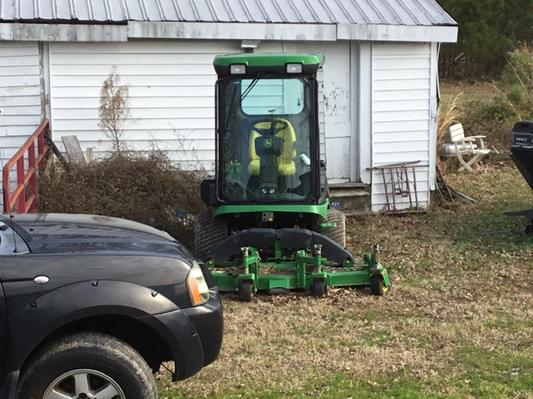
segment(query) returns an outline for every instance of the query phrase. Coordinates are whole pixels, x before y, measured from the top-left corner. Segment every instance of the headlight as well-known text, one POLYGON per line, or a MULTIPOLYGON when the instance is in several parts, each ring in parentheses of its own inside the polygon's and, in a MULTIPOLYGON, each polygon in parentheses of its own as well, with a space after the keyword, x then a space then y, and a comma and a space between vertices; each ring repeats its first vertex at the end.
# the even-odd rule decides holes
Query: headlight
POLYGON ((289 63, 287 64, 286 65, 286 72, 290 74, 291 73, 298 73, 298 74, 302 73, 303 69, 303 65, 300 63, 289 63))
POLYGON ((208 301, 209 297, 209 289, 204 277, 202 270, 197 261, 193 261, 193 265, 187 277, 187 286, 192 305, 197 306, 203 304, 208 301))
POLYGON ((234 64, 230 65, 230 73, 233 74, 245 74, 246 72, 246 65, 242 64, 234 64))

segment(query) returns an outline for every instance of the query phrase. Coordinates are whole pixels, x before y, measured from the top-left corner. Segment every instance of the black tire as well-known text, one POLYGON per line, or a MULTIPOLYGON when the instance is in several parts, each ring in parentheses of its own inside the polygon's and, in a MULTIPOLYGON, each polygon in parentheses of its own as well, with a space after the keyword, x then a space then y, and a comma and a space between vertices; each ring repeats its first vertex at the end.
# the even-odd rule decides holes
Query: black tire
POLYGON ((212 251, 228 236, 227 225, 224 219, 218 218, 214 218, 211 211, 203 211, 197 215, 194 230, 194 237, 195 255, 202 260, 208 260, 212 255, 212 251))
POLYGON ((329 228, 323 229, 319 232, 322 234, 333 240, 344 248, 346 247, 346 218, 345 214, 341 211, 337 209, 332 208, 328 210, 328 223, 336 223, 336 227, 329 228))
MULTIPOLYGON (((94 371, 111 378, 114 383, 120 388, 127 399, 157 399, 158 395, 155 380, 150 368, 140 354, 130 346, 122 341, 107 334, 95 333, 81 333, 65 337, 51 343, 33 356, 28 365, 23 371, 18 391, 19 399, 43 399, 45 393, 55 381, 66 373, 79 371, 81 372, 94 371)), ((67 385, 64 389, 71 396, 72 383, 73 377, 67 377, 65 381, 67 385)), ((92 379, 90 389, 98 390, 98 380, 92 379)))
POLYGON ((238 293, 239 300, 243 301, 244 302, 251 302, 251 301, 253 297, 253 288, 252 281, 248 280, 241 280, 239 284, 238 293))
POLYGON ((372 295, 379 296, 383 296, 388 290, 384 283, 383 278, 381 275, 372 275, 370 278, 370 288, 372 295))
POLYGON ((312 284, 311 282, 310 292, 313 297, 315 297, 319 298, 324 296, 326 292, 326 288, 325 281, 322 279, 313 279, 312 284))

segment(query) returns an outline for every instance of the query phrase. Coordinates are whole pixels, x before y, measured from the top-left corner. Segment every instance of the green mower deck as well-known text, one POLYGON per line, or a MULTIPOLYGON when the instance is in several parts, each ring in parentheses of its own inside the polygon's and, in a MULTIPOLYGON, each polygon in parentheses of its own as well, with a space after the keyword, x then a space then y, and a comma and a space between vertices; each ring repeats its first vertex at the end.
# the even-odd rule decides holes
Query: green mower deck
POLYGON ((321 253, 321 245, 316 245, 312 252, 308 250, 299 250, 291 257, 284 257, 276 244, 275 257, 262 260, 254 247, 243 247, 241 259, 221 265, 215 265, 213 260, 206 262, 220 291, 237 293, 242 301, 250 301, 254 293, 261 291, 275 293, 290 290, 308 290, 313 296, 320 297, 324 295, 328 287, 338 287, 369 286, 373 295, 383 295, 390 287, 390 278, 387 270, 379 262, 379 248, 365 255, 359 264, 347 260, 341 265, 332 265, 321 253))

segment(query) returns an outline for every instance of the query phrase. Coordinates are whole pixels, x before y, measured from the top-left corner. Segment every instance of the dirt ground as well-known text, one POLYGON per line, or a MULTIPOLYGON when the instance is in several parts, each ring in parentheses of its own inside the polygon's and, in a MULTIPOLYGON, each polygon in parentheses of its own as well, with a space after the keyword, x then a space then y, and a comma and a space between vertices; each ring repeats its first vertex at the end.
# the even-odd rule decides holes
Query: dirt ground
POLYGON ((364 252, 375 243, 383 245, 382 260, 392 273, 393 289, 386 297, 372 297, 367 289, 331 289, 326 298, 316 300, 304 294, 277 296, 260 295, 251 303, 240 303, 231 295, 224 296, 225 316, 225 339, 220 359, 189 380, 172 384, 164 373, 159 377, 161 398, 316 398, 533 398, 533 238, 524 236, 525 220, 506 217, 502 212, 533 207, 533 193, 511 164, 500 163, 475 174, 462 174, 447 176, 452 185, 478 200, 476 205, 451 204, 444 208, 435 208, 426 214, 401 217, 373 216, 350 220, 348 230, 349 249, 355 254, 364 252))

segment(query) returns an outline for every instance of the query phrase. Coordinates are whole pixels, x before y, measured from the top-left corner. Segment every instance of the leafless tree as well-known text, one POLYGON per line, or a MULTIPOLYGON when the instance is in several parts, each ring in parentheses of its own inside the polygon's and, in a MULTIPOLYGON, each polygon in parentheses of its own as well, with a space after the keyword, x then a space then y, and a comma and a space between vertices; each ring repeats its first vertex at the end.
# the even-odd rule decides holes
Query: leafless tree
POLYGON ((114 66, 112 71, 102 85, 100 93, 99 121, 98 125, 112 141, 114 150, 119 154, 126 149, 123 139, 124 129, 125 122, 130 115, 128 104, 129 98, 129 90, 126 84, 120 84, 120 76, 114 66))

